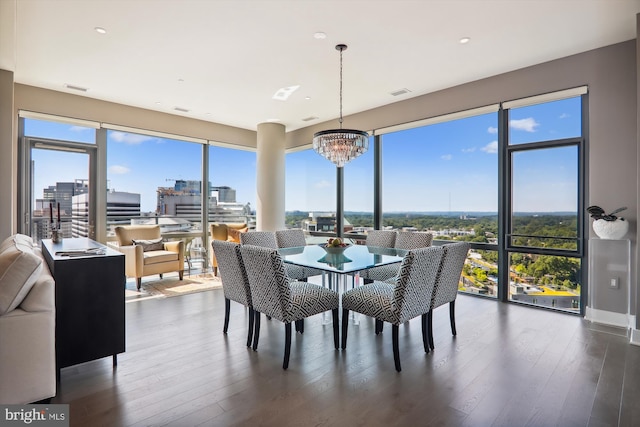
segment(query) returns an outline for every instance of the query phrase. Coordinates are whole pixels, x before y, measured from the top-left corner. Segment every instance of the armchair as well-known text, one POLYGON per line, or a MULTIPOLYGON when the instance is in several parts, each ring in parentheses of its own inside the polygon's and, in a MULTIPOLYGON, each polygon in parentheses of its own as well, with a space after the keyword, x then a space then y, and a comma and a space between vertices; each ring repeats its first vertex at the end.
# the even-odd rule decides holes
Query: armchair
MULTIPOLYGON (((245 223, 211 223, 209 227, 210 231, 211 240, 231 241, 230 242, 240 243, 240 233, 248 232, 248 225, 245 223)), ((213 269, 214 275, 218 275, 218 265, 215 254, 212 250, 210 257, 210 264, 213 269)))
POLYGON ((160 227, 156 225, 133 225, 129 226, 115 226, 115 232, 118 239, 120 252, 125 253, 125 276, 137 279, 137 289, 141 289, 141 278, 148 275, 159 274, 161 278, 163 273, 178 271, 180 280, 183 280, 185 248, 184 241, 162 242, 160 227))

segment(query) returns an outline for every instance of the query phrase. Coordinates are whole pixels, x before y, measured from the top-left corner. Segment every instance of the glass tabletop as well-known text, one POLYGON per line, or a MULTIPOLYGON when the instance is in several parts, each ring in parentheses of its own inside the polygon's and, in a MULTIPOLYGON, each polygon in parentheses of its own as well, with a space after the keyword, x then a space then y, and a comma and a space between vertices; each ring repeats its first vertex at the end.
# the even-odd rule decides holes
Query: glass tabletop
POLYGON ((331 272, 342 273, 350 273, 368 269, 377 266, 398 263, 402 261, 403 257, 408 251, 400 249, 368 246, 360 245, 351 245, 340 253, 329 253, 320 245, 310 245, 306 246, 277 249, 282 257, 284 262, 297 265, 319 269, 331 272))

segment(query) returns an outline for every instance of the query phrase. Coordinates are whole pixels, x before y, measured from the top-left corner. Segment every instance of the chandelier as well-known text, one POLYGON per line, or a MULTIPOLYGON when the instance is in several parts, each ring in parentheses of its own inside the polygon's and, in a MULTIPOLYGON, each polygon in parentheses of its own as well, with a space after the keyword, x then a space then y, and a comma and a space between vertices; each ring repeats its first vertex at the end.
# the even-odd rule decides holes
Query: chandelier
POLYGON ((335 48, 340 51, 340 113, 339 117, 340 129, 334 129, 321 131, 314 134, 313 141, 313 149, 318 153, 333 163, 338 167, 342 167, 347 163, 364 153, 368 150, 369 141, 369 137, 368 133, 363 131, 350 129, 342 129, 343 118, 342 115, 342 52, 347 49, 347 45, 343 44, 338 44, 335 48))

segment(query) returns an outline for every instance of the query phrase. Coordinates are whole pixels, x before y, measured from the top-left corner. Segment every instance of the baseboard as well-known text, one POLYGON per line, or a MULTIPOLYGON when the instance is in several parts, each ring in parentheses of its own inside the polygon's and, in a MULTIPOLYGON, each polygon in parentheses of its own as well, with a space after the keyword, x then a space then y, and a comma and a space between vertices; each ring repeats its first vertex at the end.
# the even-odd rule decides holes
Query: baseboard
POLYGON ((599 310, 588 307, 586 307, 585 315, 585 319, 596 323, 623 328, 635 328, 635 316, 632 316, 625 313, 621 313, 611 312, 603 310, 599 310))
POLYGON ((631 329, 630 338, 630 344, 640 346, 640 330, 633 328, 631 329))

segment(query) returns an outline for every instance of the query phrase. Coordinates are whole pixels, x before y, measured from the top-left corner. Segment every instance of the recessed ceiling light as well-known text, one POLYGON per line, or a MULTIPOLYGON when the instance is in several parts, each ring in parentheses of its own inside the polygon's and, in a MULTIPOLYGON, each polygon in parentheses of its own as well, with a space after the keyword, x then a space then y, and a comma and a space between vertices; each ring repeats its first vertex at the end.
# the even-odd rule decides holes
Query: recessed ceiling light
POLYGON ((179 78, 176 80, 180 83, 183 83, 184 81, 184 79, 180 78, 179 78))
POLYGON ((162 105, 161 102, 158 101, 154 103, 157 105, 162 105))
POLYGON ((272 99, 283 101, 287 100, 290 95, 297 90, 300 86, 298 85, 293 85, 295 86, 291 86, 278 89, 278 91, 273 95, 272 99))
POLYGON ((322 32, 315 32, 314 34, 314 38, 317 39, 321 40, 322 39, 326 39, 327 36, 326 33, 322 32))
POLYGON ((468 37, 464 37, 459 40, 460 45, 461 44, 465 44, 469 42, 470 42, 471 39, 468 37))
POLYGON ((311 97, 310 96, 306 96, 305 99, 306 100, 311 100, 311 97))
POLYGON ((107 32, 105 28, 101 27, 94 27, 95 31, 101 34, 106 34, 107 32))

